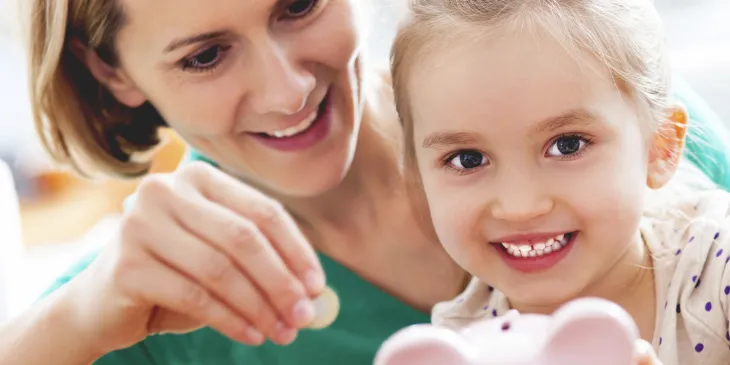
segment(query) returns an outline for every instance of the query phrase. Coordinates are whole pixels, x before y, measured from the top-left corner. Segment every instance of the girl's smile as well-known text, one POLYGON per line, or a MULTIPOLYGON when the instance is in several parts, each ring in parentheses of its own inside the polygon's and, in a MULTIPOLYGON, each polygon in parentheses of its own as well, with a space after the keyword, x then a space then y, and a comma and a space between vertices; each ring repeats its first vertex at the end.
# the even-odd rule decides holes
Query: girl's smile
POLYGON ((578 230, 564 233, 526 234, 505 237, 501 238, 494 242, 490 242, 494 247, 499 255, 510 268, 526 273, 535 273, 549 269, 558 264, 571 250, 578 237, 578 230))

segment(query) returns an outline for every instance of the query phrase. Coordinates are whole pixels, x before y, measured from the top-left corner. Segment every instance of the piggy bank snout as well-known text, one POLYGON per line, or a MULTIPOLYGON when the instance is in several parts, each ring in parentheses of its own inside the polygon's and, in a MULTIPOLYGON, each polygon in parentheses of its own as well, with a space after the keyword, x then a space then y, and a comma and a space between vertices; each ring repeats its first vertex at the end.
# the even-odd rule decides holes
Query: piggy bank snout
POLYGON ((468 348, 463 339, 456 332, 446 329, 424 324, 410 326, 396 333, 383 343, 376 356, 374 365, 470 365, 467 359, 468 348))

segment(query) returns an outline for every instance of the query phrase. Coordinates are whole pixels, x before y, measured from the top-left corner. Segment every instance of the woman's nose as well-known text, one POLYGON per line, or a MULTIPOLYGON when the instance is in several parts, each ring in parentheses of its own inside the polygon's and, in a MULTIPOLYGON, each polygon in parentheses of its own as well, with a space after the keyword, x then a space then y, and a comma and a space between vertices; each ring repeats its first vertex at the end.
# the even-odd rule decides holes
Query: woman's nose
POLYGON ((270 45, 261 48, 253 69, 249 73, 252 82, 249 101, 254 113, 264 115, 272 113, 277 113, 289 115, 299 112, 306 106, 311 93, 316 85, 316 78, 312 70, 308 70, 301 62, 287 53, 285 49, 276 45, 270 45))

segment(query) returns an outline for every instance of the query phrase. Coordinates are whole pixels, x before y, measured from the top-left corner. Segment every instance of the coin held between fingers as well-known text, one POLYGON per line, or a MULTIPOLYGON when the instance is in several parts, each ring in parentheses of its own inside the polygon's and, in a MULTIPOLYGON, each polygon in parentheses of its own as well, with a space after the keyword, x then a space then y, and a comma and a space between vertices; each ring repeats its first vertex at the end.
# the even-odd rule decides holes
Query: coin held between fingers
POLYGON ((307 327, 311 329, 321 329, 330 326, 336 319, 339 313, 340 307, 339 299, 336 293, 329 287, 325 287, 321 294, 313 300, 314 308, 315 306, 315 315, 314 319, 307 327))

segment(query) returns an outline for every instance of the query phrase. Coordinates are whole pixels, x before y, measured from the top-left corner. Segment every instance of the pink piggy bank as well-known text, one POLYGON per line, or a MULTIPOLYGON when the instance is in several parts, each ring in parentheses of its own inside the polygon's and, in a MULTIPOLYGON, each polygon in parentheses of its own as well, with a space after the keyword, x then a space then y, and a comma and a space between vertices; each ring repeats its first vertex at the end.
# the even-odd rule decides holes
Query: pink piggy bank
POLYGON ((602 299, 585 298, 572 301, 559 308, 552 316, 520 314, 516 311, 511 311, 501 317, 480 321, 458 331, 422 324, 410 326, 397 332, 383 343, 375 358, 375 365, 629 365, 633 363, 635 341, 639 338, 637 328, 629 314, 616 304, 602 299))

